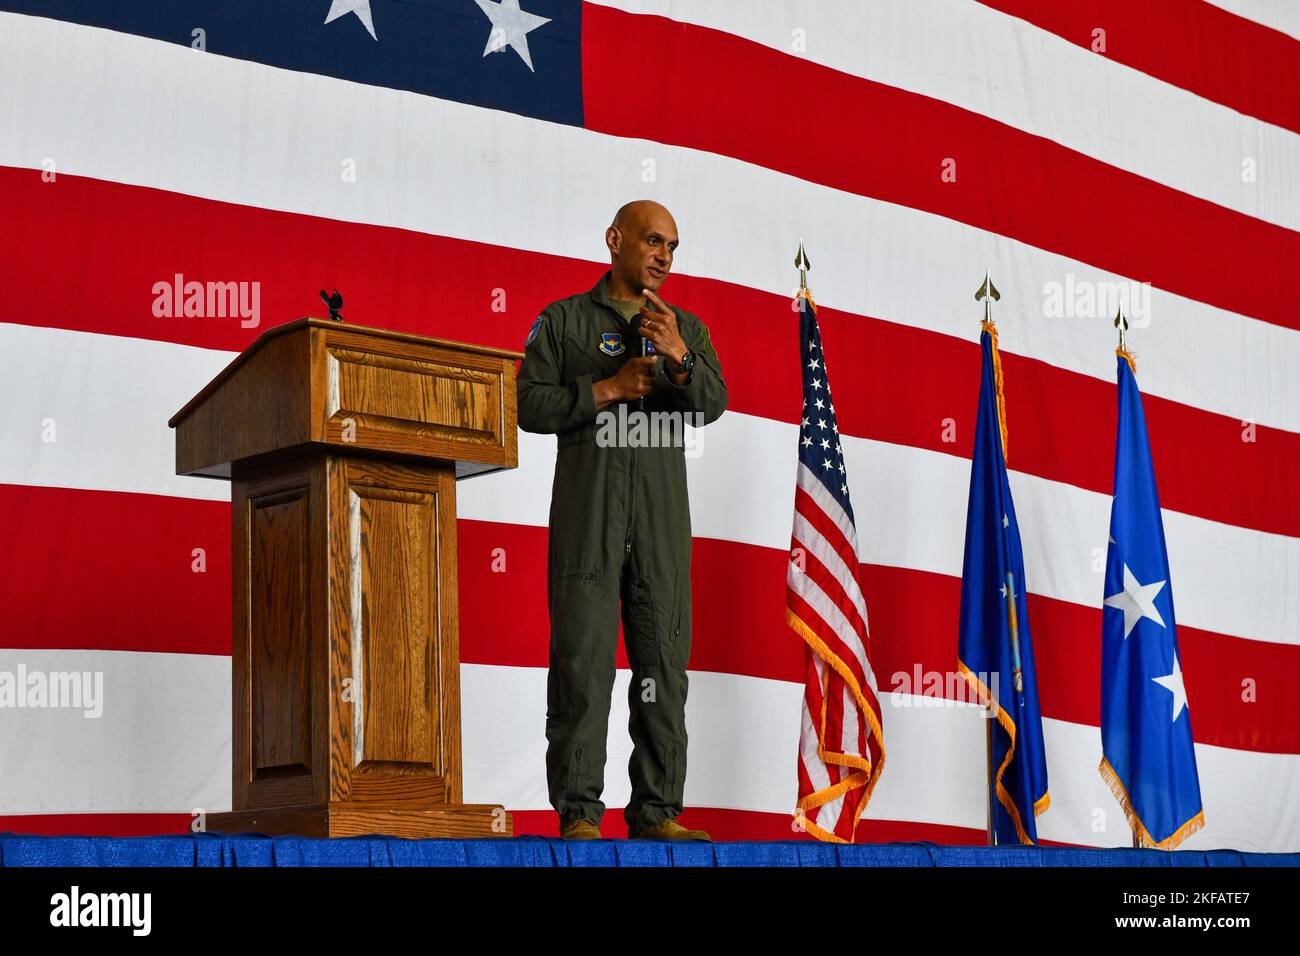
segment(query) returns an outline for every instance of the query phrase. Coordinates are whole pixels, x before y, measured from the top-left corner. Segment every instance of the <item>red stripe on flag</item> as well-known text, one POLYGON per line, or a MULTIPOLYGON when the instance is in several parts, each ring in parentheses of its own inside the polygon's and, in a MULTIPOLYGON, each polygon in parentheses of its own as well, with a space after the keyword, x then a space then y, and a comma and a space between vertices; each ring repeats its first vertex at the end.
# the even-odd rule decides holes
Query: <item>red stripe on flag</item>
POLYGON ((1290 328, 1300 328, 1292 265, 1300 259, 1300 233, 1219 206, 1073 151, 1050 140, 947 103, 843 73, 723 32, 588 4, 583 11, 583 85, 586 128, 618 136, 641 138, 725 155, 825 185, 961 221, 1204 302, 1290 328), (663 85, 631 111, 626 106, 627 49, 673 49, 673 70, 692 82, 663 85), (942 173, 955 168, 955 182, 942 173))
MULTIPOLYGON (((692 669, 803 683, 803 646, 785 624, 786 589, 754 587, 754 581, 783 581, 788 559, 784 551, 697 537, 693 547, 693 624, 692 669)), ((1180 624, 1179 638, 1197 742, 1250 751, 1300 754, 1300 725, 1295 721, 1289 688, 1300 683, 1300 647, 1226 636, 1180 624)), ((545 529, 463 521, 459 523, 462 552, 461 575, 462 603, 462 655, 467 662, 546 667, 545 529), (506 547, 511 562, 509 574, 492 573, 489 558, 494 547, 506 547), (539 622, 534 629, 519 629, 519 620, 539 622)), ((941 677, 955 668, 961 580, 947 575, 864 564, 860 574, 870 618, 872 660, 882 695, 905 678, 912 692, 923 693, 912 681, 933 673, 941 677)), ((1030 594, 1029 611, 1043 716, 1091 726, 1099 726, 1101 610, 1030 594)))
MULTIPOLYGON (((0 187, 14 229, 0 230, 0 259, 26 281, 9 286, 0 300, 0 322, 73 329, 227 350, 242 350, 268 326, 324 310, 316 294, 323 274, 347 296, 345 316, 380 326, 517 349, 543 305, 594 285, 602 269, 596 264, 391 229, 287 214, 63 175, 54 184, 42 183, 37 172, 0 167, 0 187), (160 319, 152 316, 153 285, 179 274, 198 281, 261 281, 262 327, 242 329, 237 319, 160 319), (62 268, 70 245, 92 244, 103 253, 78 259, 79 282, 68 282, 62 268), (509 289, 507 313, 491 311, 498 289, 509 289), (412 308, 435 301, 438 309, 412 308)), ((821 307, 820 326, 836 379, 836 410, 841 433, 970 457, 979 373, 979 343, 821 307)), ((1237 526, 1300 537, 1300 497, 1292 494, 1290 477, 1300 456, 1300 434, 1250 424, 1147 394, 1144 403, 1164 507, 1237 526)), ((1002 351, 1011 434, 1009 462, 1014 469, 1109 495, 1112 487, 1115 422, 1114 384, 1002 351), (1068 409, 1069 429, 1061 428, 1062 409, 1068 409)), ((798 322, 773 323, 760 340, 751 333, 753 315, 789 315, 789 299, 714 280, 675 276, 666 285, 668 300, 692 310, 708 323, 728 380, 730 410, 787 422, 800 421, 799 362, 769 359, 797 352, 798 322)))
POLYGON ((0 512, 6 516, 6 544, 0 564, 0 607, 4 607, 5 625, 1 644, 10 648, 92 649, 222 655, 231 655, 231 516, 229 503, 157 496, 32 486, 0 485, 0 512), (194 570, 201 548, 204 571, 194 570))
MULTIPOLYGON (((223 503, 115 493, 0 485, 0 510, 15 518, 0 569, 0 603, 7 615, 5 647, 66 648, 228 654, 230 645, 230 575, 228 555, 229 506, 223 503), (121 531, 113 540, 133 550, 110 561, 85 544, 87 527, 121 531), (187 556, 197 541, 208 548, 208 574, 190 574, 187 556), (57 578, 62 599, 49 603, 37 599, 57 578), (126 531, 141 527, 157 531, 153 538, 126 531)), ((804 648, 785 624, 786 551, 698 537, 693 544, 693 669, 802 683, 804 648), (775 582, 771 588, 754 588, 755 581, 775 582)), ((1179 640, 1197 742, 1250 751, 1300 754, 1300 734, 1289 689, 1300 683, 1300 647, 1226 636, 1180 625, 1179 640)), ((546 528, 463 520, 458 522, 462 661, 469 664, 547 667, 546 528), (493 571, 493 549, 501 547, 509 557, 505 572, 493 571)), ((867 564, 859 572, 870 616, 872 658, 882 694, 893 688, 894 675, 949 671, 954 665, 961 581, 950 576, 867 564)), ((1101 610, 1030 595, 1030 614, 1043 716, 1098 726, 1101 610)), ((620 636, 617 666, 628 667, 620 636)))

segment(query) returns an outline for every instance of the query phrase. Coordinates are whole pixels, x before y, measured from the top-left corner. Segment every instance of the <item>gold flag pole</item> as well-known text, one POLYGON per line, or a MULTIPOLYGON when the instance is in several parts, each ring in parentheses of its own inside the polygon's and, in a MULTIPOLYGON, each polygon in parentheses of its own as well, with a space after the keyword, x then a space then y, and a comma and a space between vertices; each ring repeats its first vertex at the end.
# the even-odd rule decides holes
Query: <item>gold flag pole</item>
MULTIPOLYGON (((1115 312, 1114 327, 1119 330, 1119 344, 1114 353, 1128 363, 1128 368, 1138 371, 1134 359, 1134 354, 1128 350, 1128 321, 1123 306, 1119 306, 1115 312)), ((1132 831, 1132 844, 1135 849, 1141 849, 1141 842, 1138 838, 1138 831, 1132 831)))

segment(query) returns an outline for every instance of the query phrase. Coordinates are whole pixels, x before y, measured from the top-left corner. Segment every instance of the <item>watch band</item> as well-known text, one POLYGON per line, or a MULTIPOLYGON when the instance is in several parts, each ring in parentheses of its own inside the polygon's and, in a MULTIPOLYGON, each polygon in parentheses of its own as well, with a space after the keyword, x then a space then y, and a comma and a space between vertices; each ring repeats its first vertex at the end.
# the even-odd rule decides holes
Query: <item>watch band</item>
POLYGON ((688 348, 683 356, 681 363, 670 363, 670 371, 676 373, 680 373, 684 372, 688 374, 692 372, 695 364, 695 357, 693 352, 688 348))

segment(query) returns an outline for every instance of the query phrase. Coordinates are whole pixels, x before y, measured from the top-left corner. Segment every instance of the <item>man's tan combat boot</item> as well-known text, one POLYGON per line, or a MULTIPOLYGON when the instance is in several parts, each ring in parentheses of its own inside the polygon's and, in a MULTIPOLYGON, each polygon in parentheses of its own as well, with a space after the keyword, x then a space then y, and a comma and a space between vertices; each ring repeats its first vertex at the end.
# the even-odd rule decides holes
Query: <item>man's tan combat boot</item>
POLYGON ((667 819, 658 825, 629 830, 629 839, 643 839, 677 841, 711 841, 711 837, 706 831, 686 828, 672 819, 667 819))
POLYGON ((561 830, 561 837, 566 840, 598 840, 602 838, 598 825, 589 819, 579 818, 562 825, 561 830))

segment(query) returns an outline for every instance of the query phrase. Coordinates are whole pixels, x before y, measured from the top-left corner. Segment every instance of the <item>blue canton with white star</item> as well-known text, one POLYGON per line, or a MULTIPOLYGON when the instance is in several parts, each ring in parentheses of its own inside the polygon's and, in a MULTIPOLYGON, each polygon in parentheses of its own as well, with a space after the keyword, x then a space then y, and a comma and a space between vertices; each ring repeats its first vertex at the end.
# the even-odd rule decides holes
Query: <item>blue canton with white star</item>
POLYGON ((803 397, 798 460, 820 479, 830 494, 844 510, 850 521, 854 521, 840 434, 838 428, 816 315, 807 298, 800 297, 803 397))
MULTIPOLYGON (((194 29, 201 28, 206 52, 288 69, 416 93, 576 126, 583 125, 581 54, 582 3, 577 0, 288 0, 216 3, 206 0, 136 0, 110 4, 99 0, 0 0, 0 9, 110 29, 188 47, 195 43, 194 29)), ((346 144, 346 130, 339 130, 340 142, 346 144)))

